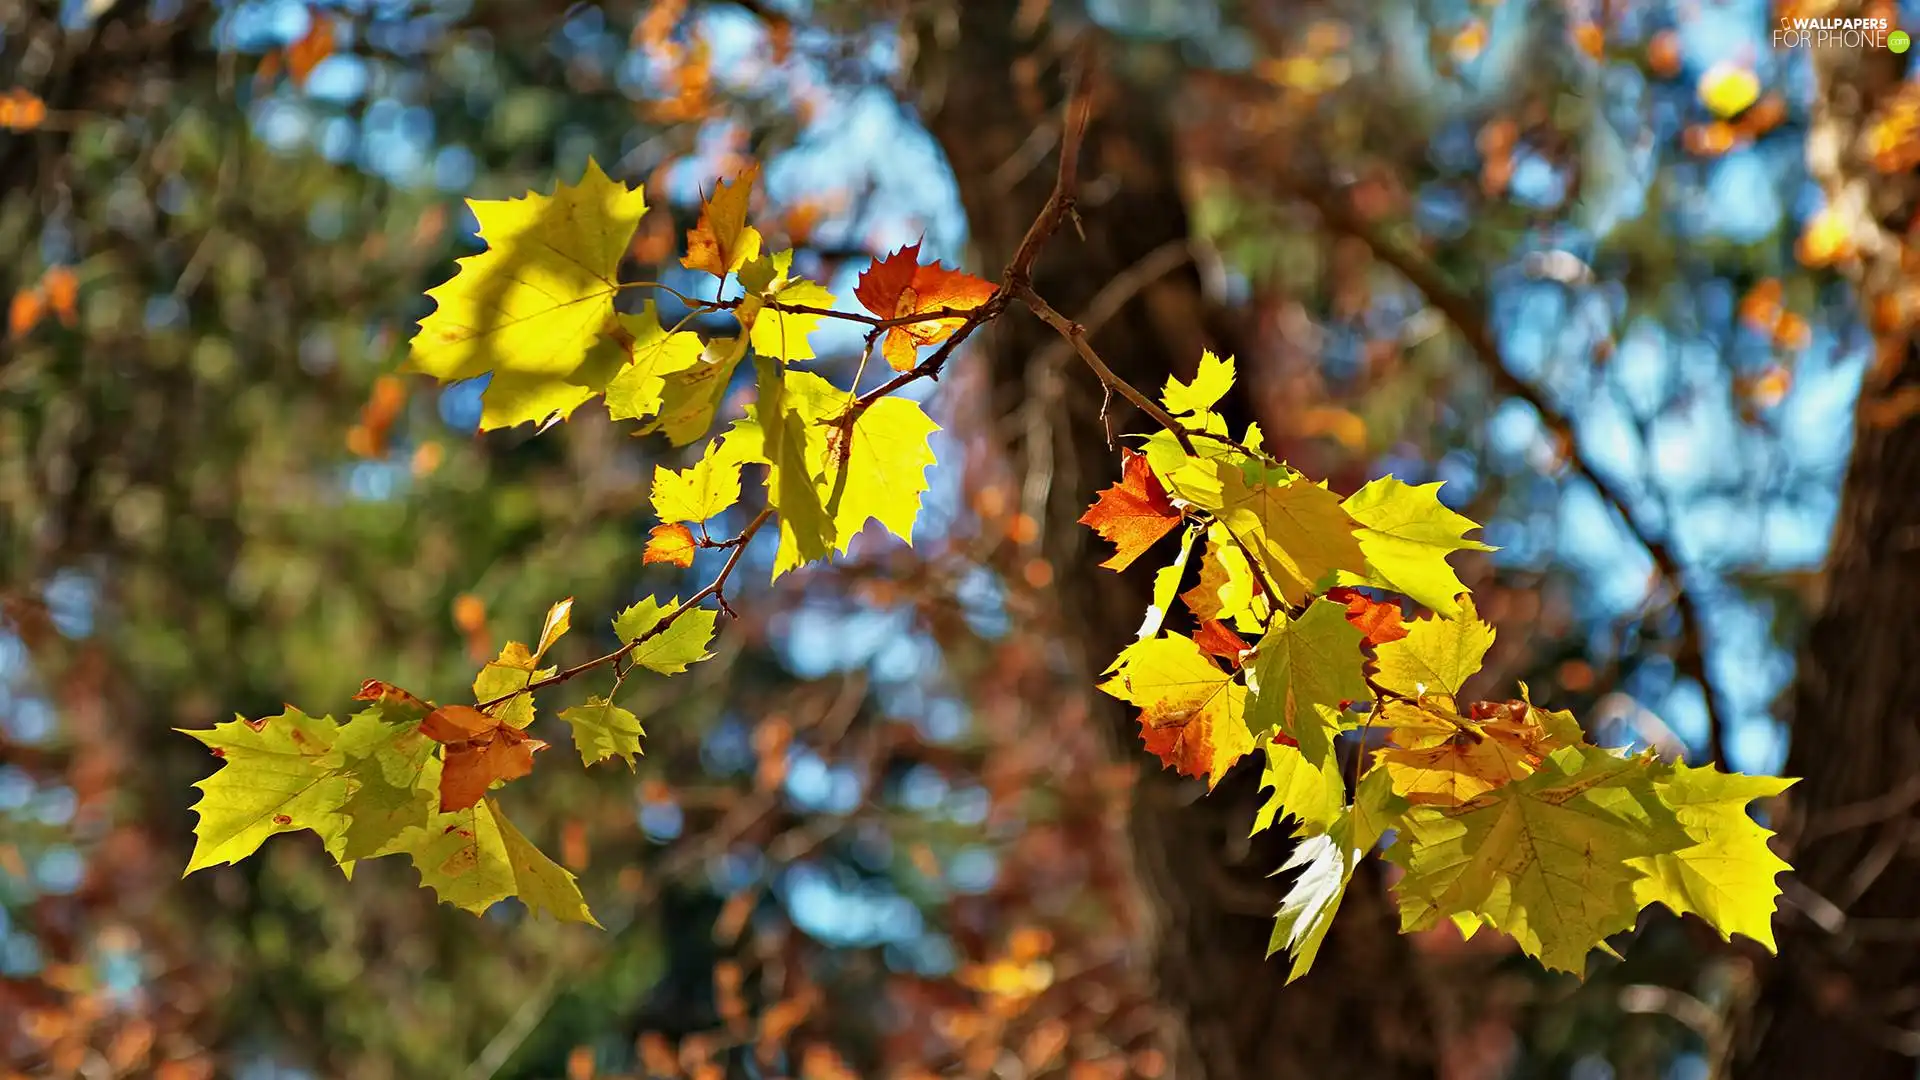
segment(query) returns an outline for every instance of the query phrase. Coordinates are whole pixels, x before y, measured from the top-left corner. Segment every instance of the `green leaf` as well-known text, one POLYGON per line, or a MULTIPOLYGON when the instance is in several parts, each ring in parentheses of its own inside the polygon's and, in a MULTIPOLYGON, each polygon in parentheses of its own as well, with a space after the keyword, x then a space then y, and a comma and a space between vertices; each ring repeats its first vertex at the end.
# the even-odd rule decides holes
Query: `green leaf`
POLYGON ((435 742, 419 732, 418 721, 402 725, 387 724, 374 709, 356 715, 342 730, 338 744, 343 757, 342 771, 350 778, 350 793, 339 808, 347 822, 335 857, 344 863, 403 851, 409 831, 423 828, 438 806, 441 761, 434 753, 435 742))
POLYGON ((1282 816, 1292 817, 1299 824, 1294 836, 1322 834, 1329 830, 1345 811, 1346 787, 1335 755, 1327 754, 1316 764, 1311 763, 1298 747, 1270 740, 1265 746, 1266 759, 1259 790, 1273 789, 1273 793, 1257 812, 1251 835, 1269 828, 1282 816))
POLYGON ((1290 604, 1302 604, 1322 580, 1338 570, 1364 570, 1365 561, 1353 531, 1353 522, 1331 491, 1285 470, 1268 468, 1254 461, 1241 465, 1225 460, 1212 463, 1221 484, 1221 506, 1216 516, 1248 554, 1264 567, 1269 581, 1290 604))
POLYGON ((741 496, 740 462, 726 460, 722 453, 723 438, 708 442, 701 458, 687 469, 676 471, 663 465, 656 466, 652 490, 652 503, 662 522, 704 522, 718 515, 738 502, 741 496))
POLYGON ((517 895, 532 911, 548 913, 563 921, 578 921, 599 927, 586 905, 573 875, 550 860, 519 833, 491 798, 458 812, 436 813, 427 825, 422 842, 408 851, 424 885, 433 889, 442 901, 481 915, 499 901, 517 895))
POLYGON ((254 723, 238 717, 207 730, 177 729, 209 746, 222 761, 220 770, 195 784, 203 793, 197 804, 196 844, 185 873, 246 858, 272 834, 311 829, 332 847, 346 823, 337 810, 348 795, 348 779, 340 770, 334 748, 340 729, 331 716, 315 718, 289 706, 283 714, 254 723))
POLYGON ((510 200, 468 200, 489 250, 460 260, 456 276, 427 293, 437 304, 410 343, 408 367, 447 382, 495 373, 483 397, 482 429, 491 429, 568 413, 602 389, 613 372, 603 359, 590 360, 589 352, 614 320, 613 300, 619 288, 617 270, 646 207, 643 192, 612 180, 591 159, 579 185, 558 185, 552 196, 532 195, 510 200))
POLYGON ((1446 560, 1446 555, 1459 550, 1495 551, 1481 542, 1462 539, 1465 532, 1479 528, 1478 524, 1446 507, 1436 497, 1441 481, 1413 487, 1390 476, 1376 479, 1345 500, 1342 505, 1360 527, 1355 534, 1372 574, 1342 573, 1341 584, 1377 585, 1400 592, 1448 618, 1459 617, 1457 597, 1467 590, 1446 560))
POLYGON ((1098 688, 1141 708, 1145 748, 1185 775, 1206 777, 1211 788, 1239 758, 1254 750, 1255 740, 1246 719, 1246 690, 1216 664, 1188 637, 1175 634, 1135 642, 1122 652, 1110 669, 1111 676, 1098 688))
POLYGON ((1370 776, 1360 783, 1352 808, 1342 811, 1324 833, 1301 842, 1281 870, 1303 870, 1283 899, 1266 954, 1270 957, 1285 947, 1294 959, 1287 981, 1291 983, 1310 971, 1358 864, 1405 809, 1382 777, 1370 776))
POLYGON ((1632 864, 1648 875, 1635 883, 1635 901, 1643 906, 1660 902, 1679 914, 1693 913, 1705 919, 1727 940, 1739 932, 1776 951, 1772 920, 1780 890, 1774 878, 1791 867, 1772 852, 1767 842, 1772 833, 1753 820, 1745 808, 1752 799, 1774 797, 1796 782, 1791 779, 1722 773, 1710 766, 1696 768, 1677 763, 1672 777, 1655 781, 1655 796, 1672 809, 1694 843, 1679 850, 1636 859, 1632 864))
POLYGON ((1438 694, 1454 700, 1465 682, 1480 669, 1482 660, 1495 639, 1492 626, 1480 620, 1470 597, 1462 600, 1458 619, 1417 619, 1406 621, 1407 637, 1377 645, 1376 652, 1379 671, 1375 681, 1383 689, 1414 698, 1438 694))
POLYGON ((1342 726, 1341 702, 1368 700, 1372 697, 1363 673, 1362 633, 1347 621, 1344 605, 1318 598, 1297 618, 1277 617, 1257 645, 1255 658, 1249 663, 1248 721, 1257 736, 1276 726, 1296 741, 1309 762, 1318 765, 1332 757, 1332 737, 1342 726))
POLYGON ((769 503, 779 511, 779 544, 773 567, 773 579, 802 564, 826 558, 834 546, 835 530, 813 479, 814 464, 823 460, 826 452, 826 429, 810 420, 804 411, 789 403, 785 373, 776 361, 763 357, 757 360, 758 394, 754 415, 764 434, 763 452, 769 464, 767 487, 769 503))
POLYGON ((1470 926, 1483 923, 1506 933, 1549 968, 1582 973, 1590 950, 1604 946, 1607 935, 1631 928, 1641 907, 1635 898, 1636 881, 1646 875, 1635 863, 1690 846, 1693 842, 1672 813, 1658 806, 1644 767, 1588 746, 1555 751, 1538 772, 1454 809, 1413 808, 1404 815, 1396 859, 1408 870, 1398 887, 1404 931, 1426 929, 1446 917, 1470 926))
POLYGON ((1210 351, 1202 353, 1193 381, 1189 385, 1169 375, 1163 388, 1162 399, 1168 412, 1177 417, 1206 412, 1212 409, 1234 384, 1234 360, 1230 357, 1222 359, 1210 351))
POLYGON ((1178 588, 1200 531, 1199 525, 1192 525, 1185 531, 1179 551, 1173 563, 1156 571, 1152 593, 1152 600, 1135 638, 1143 640, 1153 637, 1159 633, 1176 597, 1178 588))
POLYGON ((581 755, 584 764, 590 766, 610 758, 619 757, 632 767, 634 755, 642 753, 640 740, 644 733, 638 718, 631 712, 614 704, 610 699, 596 696, 583 703, 562 711, 558 717, 571 726, 575 744, 581 755))
POLYGON ((670 333, 660 324, 655 303, 649 300, 638 315, 619 315, 619 330, 605 346, 616 351, 623 362, 606 386, 605 394, 611 420, 642 419, 658 414, 663 406, 668 376, 687 371, 700 363, 705 346, 697 334, 684 331, 670 333))
MULTIPOLYGON (((711 657, 708 649, 714 633, 717 613, 713 609, 693 608, 682 613, 664 630, 640 643, 628 654, 631 661, 662 674, 682 673, 691 664, 711 657)), ((679 607, 678 597, 663 605, 652 597, 648 597, 619 614, 614 621, 614 630, 623 642, 634 642, 646 635, 662 622, 668 614, 679 607)))

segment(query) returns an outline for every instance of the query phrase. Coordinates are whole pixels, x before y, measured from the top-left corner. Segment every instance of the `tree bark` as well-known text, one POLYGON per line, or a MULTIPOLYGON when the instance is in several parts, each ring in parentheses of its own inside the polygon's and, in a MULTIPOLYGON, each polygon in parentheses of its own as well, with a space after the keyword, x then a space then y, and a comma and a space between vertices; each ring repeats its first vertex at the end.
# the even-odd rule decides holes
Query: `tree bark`
MULTIPOLYGON (((1787 774, 1804 778, 1791 792, 1782 834, 1795 842, 1777 959, 1766 969, 1758 1000, 1735 1047, 1734 1075, 1745 1080, 1837 1075, 1856 1080, 1911 1080, 1920 1069, 1920 936, 1920 861, 1914 845, 1914 810, 1920 794, 1920 549, 1920 353, 1916 353, 1914 319, 1894 300, 1914 259, 1912 224, 1920 204, 1920 175, 1877 166, 1866 134, 1901 94, 1905 58, 1885 49, 1824 49, 1814 58, 1820 88, 1808 144, 1808 162, 1833 207, 1848 224, 1855 257, 1841 264, 1857 286, 1875 336, 1876 356, 1865 378, 1855 428, 1855 442, 1827 565, 1825 593, 1799 659, 1787 774)), ((1804 14, 1859 18, 1865 5, 1851 2, 1804 14)))
MULTIPOLYGON (((991 371, 992 410, 1017 473, 1041 499, 1042 552, 1055 566, 1056 620, 1075 651, 1074 671, 1120 760, 1142 763, 1129 825, 1134 870, 1148 915, 1147 942, 1157 1000, 1171 1020, 1167 1051, 1178 1080, 1268 1077, 1410 1080, 1436 1075, 1437 1039, 1415 967, 1374 863, 1357 876, 1311 976, 1285 988, 1286 966, 1264 958, 1284 884, 1267 876, 1283 863, 1288 845, 1278 829, 1244 840, 1259 802, 1257 762, 1244 760, 1210 795, 1143 756, 1137 719, 1117 702, 1092 691, 1098 674, 1131 637, 1149 601, 1150 565, 1118 575, 1103 569, 1076 520, 1096 491, 1118 477, 1119 453, 1107 444, 1105 418, 1116 432, 1146 430, 1138 413, 1116 398, 1105 412, 1097 380, 1058 348, 1057 335, 1017 307, 992 327, 984 358, 991 371), (1075 366, 1045 371, 1048 356, 1075 366)), ((1022 35, 1017 0, 965 0, 920 29, 915 80, 927 122, 955 171, 979 267, 986 273, 1005 264, 1054 184, 1060 88, 1044 22, 1022 35)), ((1094 66, 1095 111, 1080 164, 1080 237, 1070 223, 1051 242, 1032 273, 1034 290, 1069 318, 1082 319, 1103 287, 1164 259, 1166 246, 1187 241, 1189 229, 1171 131, 1172 64, 1143 48, 1113 45, 1094 66)), ((1169 374, 1191 375, 1203 345, 1233 352, 1225 320, 1208 303, 1192 261, 1152 277, 1090 340, 1119 376, 1153 393, 1169 374)))

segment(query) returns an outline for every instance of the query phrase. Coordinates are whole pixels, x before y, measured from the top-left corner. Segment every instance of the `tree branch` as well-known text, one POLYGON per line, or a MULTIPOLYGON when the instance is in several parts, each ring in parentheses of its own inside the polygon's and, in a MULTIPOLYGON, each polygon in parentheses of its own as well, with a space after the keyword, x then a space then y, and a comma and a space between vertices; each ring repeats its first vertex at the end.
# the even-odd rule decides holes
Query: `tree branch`
POLYGON ((741 559, 749 542, 775 513, 773 507, 763 508, 740 534, 713 546, 732 549, 722 568, 710 583, 681 603, 640 636, 609 653, 566 669, 546 678, 532 681, 526 686, 482 703, 476 707, 482 712, 487 712, 520 696, 563 683, 595 669, 618 662, 642 644, 662 634, 684 613, 696 607, 708 597, 717 597, 722 609, 733 615, 723 596, 724 586, 741 559))

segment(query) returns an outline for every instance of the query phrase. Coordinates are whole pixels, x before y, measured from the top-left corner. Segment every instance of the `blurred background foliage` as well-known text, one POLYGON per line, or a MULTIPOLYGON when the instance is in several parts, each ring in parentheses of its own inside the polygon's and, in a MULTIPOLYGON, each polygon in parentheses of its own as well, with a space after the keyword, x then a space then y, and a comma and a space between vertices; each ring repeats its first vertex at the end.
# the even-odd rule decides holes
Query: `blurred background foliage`
MULTIPOLYGON (((1248 1039, 1237 1050, 1186 1046, 1193 1002, 1150 958, 1164 950, 1170 909, 1188 921, 1266 918, 1275 862, 1250 858, 1245 839, 1192 839, 1249 868, 1246 888, 1142 886, 1136 787, 1152 762, 1111 738, 1062 613, 1083 572, 1061 560, 1071 522, 1113 463, 1039 466, 1020 431, 1062 424, 1089 431, 1099 395, 1051 351, 964 360, 928 400, 947 429, 913 549, 871 538, 833 568, 764 589, 767 551, 721 637, 721 656, 630 694, 649 732, 636 772, 579 769, 558 754, 503 796, 526 832, 581 877, 607 933, 534 922, 509 901, 482 919, 437 906, 405 867, 368 863, 350 884, 308 838, 269 842, 259 859, 178 880, 190 846, 192 782, 211 770, 203 748, 170 729, 277 712, 282 702, 341 715, 365 678, 450 700, 508 637, 526 640, 547 604, 572 595, 577 626, 556 657, 563 664, 604 652, 603 618, 646 594, 687 593, 711 576, 641 565, 654 463, 673 454, 585 411, 551 431, 475 436, 479 389, 392 376, 423 294, 479 246, 463 197, 503 198, 573 180, 591 155, 653 205, 630 252, 638 275, 684 285, 677 257, 702 192, 754 159, 767 165, 756 222, 847 301, 871 256, 926 237, 926 253, 993 277, 991 228, 980 218, 997 191, 1023 227, 1029 175, 1049 176, 1063 41, 1098 40, 1103 124, 1166 130, 1167 152, 1110 139, 1090 154, 1082 239, 1055 242, 1056 275, 1090 252, 1124 250, 1129 230, 1175 237, 1115 274, 1089 254, 1091 326, 1126 308, 1165 340, 1231 343, 1271 446, 1342 491, 1387 472, 1430 482, 1501 550, 1462 566, 1484 614, 1501 628, 1486 691, 1574 709, 1601 740, 1773 772, 1785 762, 1794 651, 1825 592, 1819 573, 1838 512, 1858 393, 1877 351, 1850 285, 1851 247, 1807 161, 1810 124, 1822 99, 1810 50, 1775 49, 1771 28, 1793 12, 1758 0, 0 0, 0 1056, 17 1075, 379 1077, 1263 1076, 1248 1039), (1129 190, 1164 188, 1172 209, 1128 218, 1129 190), (1037 119, 996 144, 1002 98, 1037 119), (1178 270, 1199 283, 1194 306, 1158 288, 1178 270)), ((1543 976, 1496 941, 1423 934, 1396 972, 1425 1014, 1391 1067, 1335 1057, 1301 1075, 1703 1077, 1749 1019, 1760 955, 1650 914, 1622 963, 1601 964, 1585 985, 1543 976)), ((1366 1000, 1358 976, 1328 958, 1235 1030, 1284 1029, 1309 997, 1366 1000)), ((859 348, 853 329, 823 331, 821 368, 845 382, 859 348)), ((1386 998, 1343 1031, 1313 1036, 1369 1042, 1387 1027, 1386 998)), ((1197 347, 1158 351, 1159 374, 1190 369, 1197 347)), ((1909 27, 1916 9, 1864 5, 1909 27)))

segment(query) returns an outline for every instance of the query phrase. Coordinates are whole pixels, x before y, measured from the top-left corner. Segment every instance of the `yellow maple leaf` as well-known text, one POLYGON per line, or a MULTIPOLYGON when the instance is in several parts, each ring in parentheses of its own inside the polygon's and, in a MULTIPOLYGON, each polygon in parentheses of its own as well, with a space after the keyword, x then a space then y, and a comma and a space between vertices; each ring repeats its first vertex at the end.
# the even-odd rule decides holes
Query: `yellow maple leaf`
POLYGON ((620 287, 616 272, 646 207, 643 191, 612 180, 590 159, 579 185, 558 185, 552 196, 532 194, 509 200, 469 200, 488 250, 460 260, 455 277, 427 292, 438 304, 411 341, 407 368, 450 382, 492 373, 493 379, 483 397, 483 430, 564 416, 603 390, 624 359, 617 350, 593 348, 615 321, 614 299, 620 287))

